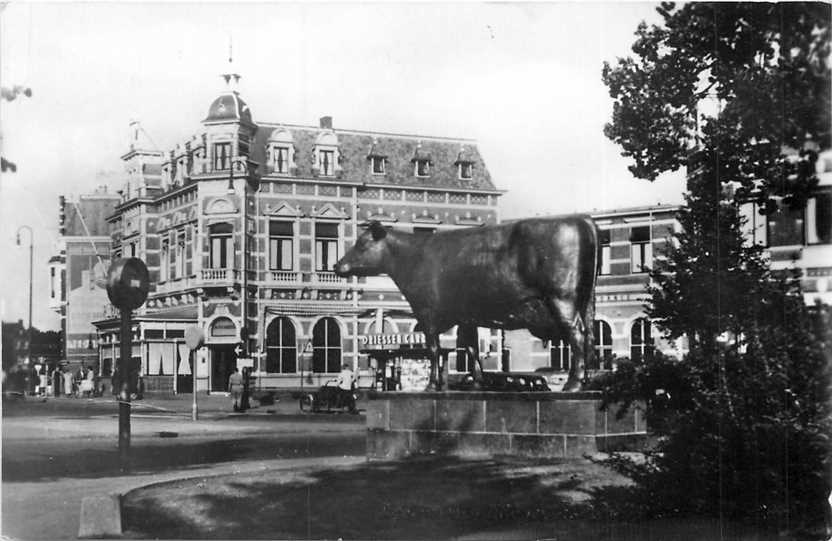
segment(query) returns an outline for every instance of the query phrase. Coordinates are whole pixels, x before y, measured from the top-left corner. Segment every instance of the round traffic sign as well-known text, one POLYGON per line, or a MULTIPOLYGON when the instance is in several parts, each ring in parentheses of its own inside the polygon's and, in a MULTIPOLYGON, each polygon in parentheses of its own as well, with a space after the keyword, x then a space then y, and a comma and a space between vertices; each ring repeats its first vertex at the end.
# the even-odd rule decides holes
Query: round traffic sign
POLYGON ((111 264, 108 272, 107 283, 107 293, 112 304, 122 310, 133 310, 145 303, 149 289, 149 276, 147 268, 143 261, 137 258, 120 258, 111 264))
POLYGON ((198 349, 204 345, 204 333, 201 327, 197 326, 189 326, 185 331, 185 342, 189 349, 194 350, 198 349))

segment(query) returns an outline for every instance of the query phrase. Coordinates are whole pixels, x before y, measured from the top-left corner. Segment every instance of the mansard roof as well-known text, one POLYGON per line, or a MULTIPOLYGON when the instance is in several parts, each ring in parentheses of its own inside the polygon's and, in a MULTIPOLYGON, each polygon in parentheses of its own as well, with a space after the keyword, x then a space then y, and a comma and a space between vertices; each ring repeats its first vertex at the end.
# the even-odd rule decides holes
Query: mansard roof
POLYGON ((263 123, 259 125, 252 148, 252 159, 261 164, 265 163, 265 150, 274 133, 285 129, 291 134, 295 150, 294 162, 297 167, 297 177, 313 177, 313 152, 319 138, 323 133, 331 131, 335 133, 341 158, 341 179, 369 184, 485 190, 496 190, 475 142, 471 140, 333 129, 304 126, 263 123), (429 156, 432 168, 428 177, 415 177, 413 157, 429 156), (369 156, 380 156, 386 159, 385 175, 372 174, 369 166, 369 156), (459 179, 458 166, 461 155, 473 165, 471 179, 459 179))

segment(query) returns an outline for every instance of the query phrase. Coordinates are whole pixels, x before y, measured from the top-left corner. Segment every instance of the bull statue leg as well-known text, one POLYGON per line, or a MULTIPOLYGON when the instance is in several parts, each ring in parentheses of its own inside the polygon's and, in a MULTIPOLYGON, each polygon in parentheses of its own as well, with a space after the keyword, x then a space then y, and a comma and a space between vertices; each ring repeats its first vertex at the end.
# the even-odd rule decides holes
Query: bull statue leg
POLYGON ((564 386, 563 390, 568 392, 580 390, 582 382, 585 378, 585 350, 587 330, 583 319, 571 302, 555 300, 556 314, 559 319, 562 329, 566 330, 568 339, 571 349, 571 356, 572 360, 567 381, 564 386))
POLYGON ((425 332, 426 345, 429 351, 430 357, 430 377, 428 386, 428 390, 442 390, 443 383, 442 379, 442 375, 439 369, 439 334, 433 331, 426 331, 425 332))

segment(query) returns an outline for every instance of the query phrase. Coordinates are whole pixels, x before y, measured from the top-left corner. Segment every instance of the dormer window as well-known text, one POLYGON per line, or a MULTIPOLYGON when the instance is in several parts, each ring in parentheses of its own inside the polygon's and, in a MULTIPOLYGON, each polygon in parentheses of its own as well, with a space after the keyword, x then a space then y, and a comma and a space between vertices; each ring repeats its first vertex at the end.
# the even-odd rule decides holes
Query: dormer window
POLYGON ((430 176, 432 162, 430 153, 422 148, 421 143, 418 143, 411 161, 414 165, 414 174, 418 177, 426 177, 430 176))
POLYGON ((382 156, 371 156, 371 169, 372 173, 378 175, 382 175, 386 173, 386 158, 382 156))
POLYGON ((272 152, 273 164, 275 173, 285 174, 289 173, 289 148, 281 146, 274 146, 272 152))
POLYGON ((319 174, 322 176, 332 176, 334 173, 334 160, 335 154, 334 150, 324 150, 322 149, 318 151, 318 164, 319 174))
POLYGON ((294 167, 294 147, 293 138, 291 132, 284 128, 277 128, 269 138, 269 143, 267 149, 267 162, 269 171, 276 174, 291 174, 294 167))
POLYGON ((335 176, 340 168, 339 164, 340 160, 337 136, 331 130, 327 129, 317 136, 313 157, 313 168, 318 176, 335 176))
POLYGON ((462 180, 470 180, 473 176, 473 166, 474 162, 472 154, 465 147, 461 147, 454 165, 456 165, 458 169, 458 178, 462 180))
POLYGON ((415 162, 415 175, 418 177, 426 177, 430 176, 430 161, 426 159, 416 159, 415 162))
POLYGON ((467 180, 472 178, 473 174, 473 164, 470 162, 462 162, 458 164, 458 178, 463 180, 467 180))

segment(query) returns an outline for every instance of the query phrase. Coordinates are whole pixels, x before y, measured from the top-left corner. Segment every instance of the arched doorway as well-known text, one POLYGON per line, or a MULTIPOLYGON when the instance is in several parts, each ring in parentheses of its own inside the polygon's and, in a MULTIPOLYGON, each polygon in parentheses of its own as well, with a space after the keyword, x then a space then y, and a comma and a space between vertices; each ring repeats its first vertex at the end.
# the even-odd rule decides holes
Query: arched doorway
POLYGON ((238 331, 233 321, 227 317, 219 317, 212 322, 209 331, 211 362, 211 380, 210 391, 215 392, 223 392, 227 390, 228 378, 236 366, 236 356, 234 349, 237 344, 238 331))

